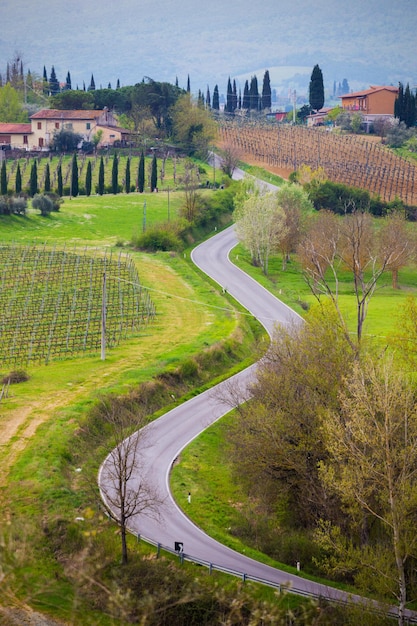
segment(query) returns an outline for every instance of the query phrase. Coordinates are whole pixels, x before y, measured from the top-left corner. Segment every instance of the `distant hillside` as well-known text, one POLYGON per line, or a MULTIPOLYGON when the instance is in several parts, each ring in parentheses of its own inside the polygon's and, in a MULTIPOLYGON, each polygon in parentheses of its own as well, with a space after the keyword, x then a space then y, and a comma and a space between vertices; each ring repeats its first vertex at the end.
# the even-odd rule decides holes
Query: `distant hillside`
POLYGON ((247 0, 212 0, 205 5, 198 0, 161 0, 157 3, 152 0, 120 0, 116 3, 94 3, 90 0, 57 0, 39 3, 49 5, 40 11, 40 4, 19 0, 2 0, 0 7, 0 71, 4 73, 6 64, 16 50, 21 52, 28 68, 41 73, 45 64, 48 74, 53 64, 59 80, 64 81, 68 70, 75 86, 89 85, 92 73, 97 87, 116 84, 118 78, 122 85, 138 83, 145 76, 172 82, 178 77, 180 86, 185 87, 189 74, 193 93, 218 84, 220 91, 225 91, 229 75, 243 82, 245 76, 272 68, 280 68, 272 88, 283 89, 292 86, 301 90, 308 88, 309 69, 318 63, 322 69, 327 87, 346 78, 355 89, 375 84, 396 84, 400 81, 417 84, 415 61, 416 53, 417 12, 415 0, 369 0, 365 3, 360 0, 338 3, 333 0, 291 0, 263 0, 260 4, 247 0))

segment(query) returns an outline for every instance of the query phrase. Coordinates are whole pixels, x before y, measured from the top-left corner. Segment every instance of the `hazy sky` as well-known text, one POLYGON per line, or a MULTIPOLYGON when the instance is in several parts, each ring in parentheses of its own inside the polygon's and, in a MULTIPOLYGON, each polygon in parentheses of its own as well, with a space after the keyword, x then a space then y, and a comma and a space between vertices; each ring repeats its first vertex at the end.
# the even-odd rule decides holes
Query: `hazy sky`
POLYGON ((0 72, 4 75, 7 61, 13 58, 15 51, 22 53, 25 67, 35 73, 42 73, 45 65, 48 75, 53 64, 58 78, 62 83, 70 70, 73 88, 89 85, 92 73, 97 87, 115 86, 118 78, 122 85, 138 83, 145 75, 157 80, 174 82, 177 76, 180 86, 185 87, 189 74, 193 93, 218 84, 220 92, 225 90, 228 77, 236 78, 239 86, 243 86, 245 79, 256 73, 260 81, 266 68, 270 70, 272 87, 307 86, 313 65, 319 63, 327 86, 347 78, 351 86, 358 88, 367 87, 371 84, 396 84, 400 81, 417 86, 417 0, 313 0, 208 0, 120 0, 100 3, 95 0, 0 0, 0 72))

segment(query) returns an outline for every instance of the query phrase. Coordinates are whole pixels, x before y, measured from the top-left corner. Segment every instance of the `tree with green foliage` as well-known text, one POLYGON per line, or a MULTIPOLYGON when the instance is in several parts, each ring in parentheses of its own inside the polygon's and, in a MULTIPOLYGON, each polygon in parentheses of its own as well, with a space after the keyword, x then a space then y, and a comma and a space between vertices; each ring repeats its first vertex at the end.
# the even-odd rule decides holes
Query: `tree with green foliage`
POLYGON ((53 201, 47 195, 43 194, 35 194, 32 200, 32 207, 40 211, 42 216, 48 216, 52 212, 53 208, 53 201))
POLYGON ((249 87, 249 84, 247 79, 245 82, 243 94, 242 105, 242 109, 248 110, 250 107, 249 87))
POLYGON ((182 147, 189 156, 194 155, 206 160, 208 151, 208 147, 216 135, 216 126, 214 121, 208 112, 195 104, 189 94, 185 94, 177 100, 173 111, 174 131, 174 136, 176 140, 182 147))
POLYGON ((50 95, 54 95, 60 92, 60 87, 58 79, 57 79, 54 66, 52 66, 49 81, 49 89, 50 95))
POLYGON ((7 195, 7 176, 6 163, 6 159, 3 159, 2 162, 0 173, 0 195, 5 196, 7 195))
POLYGON ((51 108, 62 110, 78 110, 94 109, 94 97, 92 93, 79 90, 64 90, 64 91, 51 97, 50 102, 51 108))
POLYGON ((63 128, 57 132, 55 132, 52 138, 50 149, 57 152, 71 152, 75 151, 82 140, 82 135, 76 133, 71 130, 63 128))
POLYGON ((61 197, 63 196, 63 184, 62 171, 62 167, 60 163, 57 168, 57 192, 60 198, 61 197))
POLYGON ((217 83, 214 88, 213 95, 212 107, 214 111, 219 111, 220 106, 219 103, 219 91, 217 83))
POLYGON ((50 167, 48 162, 45 167, 44 189, 44 192, 50 192, 51 190, 50 171, 50 167))
POLYGON ((94 78, 92 73, 90 84, 88 88, 88 91, 94 91, 95 89, 95 83, 94 78))
MULTIPOLYGON (((359 542, 354 529, 362 528, 361 543, 356 550, 349 550, 354 569, 365 570, 365 577, 372 573, 375 579, 374 588, 398 599, 398 626, 406 625, 407 590, 413 576, 408 565, 415 555, 417 547, 416 522, 417 485, 416 480, 417 454, 417 406, 415 385, 395 366, 392 358, 380 356, 373 359, 369 357, 355 362, 339 395, 340 409, 328 413, 323 421, 322 430, 329 460, 321 464, 321 478, 330 492, 336 492, 345 506, 351 520, 350 541, 354 547, 359 542)), ((342 561, 341 554, 335 553, 339 565, 342 561)), ((348 527, 343 519, 343 529, 348 527)), ((342 544, 348 545, 345 537, 342 544)))
POLYGON ((35 158, 32 164, 30 174, 29 195, 33 198, 39 191, 38 185, 37 164, 36 160, 35 158))
POLYGON ((112 193, 116 195, 119 191, 118 184, 118 157, 116 153, 115 153, 113 157, 112 166, 112 193))
POLYGON ((318 64, 316 64, 313 69, 311 76, 309 87, 309 103, 312 109, 317 112, 323 108, 325 98, 324 97, 324 92, 323 75, 321 70, 318 64))
POLYGON ((259 96, 258 83, 256 75, 255 75, 251 77, 251 79, 249 91, 249 109, 257 111, 259 108, 259 96))
POLYGON ((71 196, 77 197, 79 192, 79 178, 77 158, 76 154, 74 154, 72 159, 71 176, 71 186, 70 190, 71 196))
POLYGON ((20 163, 18 162, 16 171, 15 184, 15 190, 16 194, 20 194, 22 190, 22 178, 21 174, 20 163))
POLYGON ((151 169, 150 184, 151 192, 155 191, 157 188, 157 158, 155 153, 154 152, 152 159, 151 165, 151 169))
POLYGON ((262 91, 261 104, 263 110, 271 110, 271 94, 270 75, 267 69, 264 74, 262 91))
POLYGON ((403 83, 399 83, 399 90, 398 95, 395 101, 394 112, 395 117, 405 124, 409 128, 415 125, 417 118, 416 95, 412 93, 408 82, 404 91, 403 83))
POLYGON ((72 90, 71 82, 71 78, 69 70, 67 73, 65 87, 64 89, 68 91, 68 90, 72 90))
POLYGON ((131 158, 127 157, 125 171, 125 189, 126 193, 130 193, 131 178, 130 167, 130 159, 131 158))
POLYGON ((92 183, 92 171, 91 160, 89 160, 87 166, 85 183, 86 195, 89 196, 91 195, 92 183))
POLYGON ((8 82, 4 87, 0 87, 0 120, 4 123, 24 123, 28 122, 28 116, 23 106, 18 93, 8 82))
POLYGON ((104 162, 103 158, 101 155, 100 161, 98 179, 98 186, 97 191, 99 195, 103 195, 104 193, 104 182, 105 184, 104 175, 105 177, 104 162))
POLYGON ((145 159, 143 151, 142 151, 139 162, 138 169, 138 178, 137 182, 138 192, 143 193, 145 185, 145 159))

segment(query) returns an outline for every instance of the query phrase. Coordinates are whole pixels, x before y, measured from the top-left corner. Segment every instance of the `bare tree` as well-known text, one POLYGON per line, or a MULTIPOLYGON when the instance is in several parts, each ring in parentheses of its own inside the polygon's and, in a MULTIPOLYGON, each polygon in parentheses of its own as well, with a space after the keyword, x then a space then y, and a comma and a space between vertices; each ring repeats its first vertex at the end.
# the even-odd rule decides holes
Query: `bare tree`
POLYGON ((108 431, 108 445, 112 447, 111 451, 102 465, 99 474, 99 484, 104 504, 109 515, 120 525, 122 549, 122 564, 126 564, 128 560, 127 543, 126 538, 129 520, 137 514, 144 512, 151 516, 157 516, 159 507, 162 503, 162 499, 154 488, 150 485, 149 480, 144 474, 141 459, 141 452, 146 446, 146 439, 142 432, 137 429, 144 425, 143 418, 138 421, 132 411, 116 398, 107 398, 100 401, 100 416, 103 422, 102 427, 108 431))
POLYGON ((198 170, 191 161, 186 160, 184 166, 184 175, 183 179, 184 187, 184 205, 181 211, 189 222, 193 221, 197 214, 200 202, 199 183, 199 177, 198 170))
POLYGON ((387 236, 391 229, 396 229, 398 217, 393 215, 386 219, 381 236, 378 241, 377 231, 370 213, 354 209, 351 213, 339 218, 328 212, 321 212, 310 228, 300 244, 298 251, 307 283, 318 300, 324 294, 330 297, 337 311, 341 322, 349 335, 339 304, 339 278, 341 270, 348 270, 352 273, 357 315, 356 334, 358 343, 361 340, 369 303, 381 276, 387 271, 403 265, 406 252, 411 249, 410 241, 399 228, 394 236, 387 236))
POLYGON ((224 146, 221 164, 221 168, 224 173, 231 178, 234 172, 238 165, 241 155, 239 148, 235 144, 229 143, 224 146))
POLYGON ((279 243, 279 247, 282 254, 282 269, 285 270, 291 253, 295 251, 303 233, 305 216, 313 211, 313 205, 309 199, 308 195, 300 185, 294 184, 283 184, 277 192, 277 200, 284 213, 285 221, 285 228, 282 232, 279 243))

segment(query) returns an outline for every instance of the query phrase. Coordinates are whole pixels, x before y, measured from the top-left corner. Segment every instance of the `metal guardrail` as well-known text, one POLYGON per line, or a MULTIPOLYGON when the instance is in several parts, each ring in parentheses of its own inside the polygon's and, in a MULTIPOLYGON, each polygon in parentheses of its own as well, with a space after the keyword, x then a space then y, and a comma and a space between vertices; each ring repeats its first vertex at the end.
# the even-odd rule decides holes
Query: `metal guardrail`
MULTIPOLYGON (((331 598, 310 591, 299 589, 290 585, 285 585, 241 572, 207 561, 206 561, 185 553, 181 550, 176 550, 133 531, 129 530, 132 535, 136 536, 138 543, 142 540, 146 543, 157 547, 157 556, 160 555, 161 550, 177 556, 181 564, 185 561, 206 567, 210 574, 214 571, 225 573, 239 578, 244 582, 253 582, 277 589, 281 593, 287 592, 317 600, 324 599, 329 602, 347 606, 354 602, 341 598, 331 598)), ((369 600, 365 607, 366 609, 378 614, 390 617, 394 619, 398 619, 398 611, 392 607, 385 610, 372 605, 373 600, 369 600)), ((417 624, 417 613, 409 611, 405 619, 405 625, 417 624)), ((363 598, 365 602, 367 598, 363 598)))

